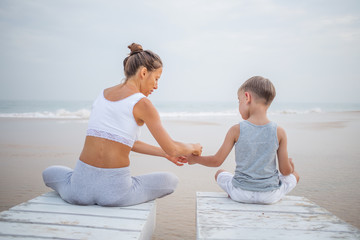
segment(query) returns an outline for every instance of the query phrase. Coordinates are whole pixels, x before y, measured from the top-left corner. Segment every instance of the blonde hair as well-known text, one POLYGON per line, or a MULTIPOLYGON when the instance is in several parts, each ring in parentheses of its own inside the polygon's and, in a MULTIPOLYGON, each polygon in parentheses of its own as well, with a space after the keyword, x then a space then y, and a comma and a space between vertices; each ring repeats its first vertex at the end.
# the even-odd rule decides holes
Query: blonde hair
POLYGON ((238 92, 242 91, 246 92, 249 91, 255 94, 260 98, 264 100, 265 104, 266 105, 270 105, 276 95, 276 91, 274 86, 270 80, 260 76, 254 76, 249 79, 242 84, 239 89, 238 92))

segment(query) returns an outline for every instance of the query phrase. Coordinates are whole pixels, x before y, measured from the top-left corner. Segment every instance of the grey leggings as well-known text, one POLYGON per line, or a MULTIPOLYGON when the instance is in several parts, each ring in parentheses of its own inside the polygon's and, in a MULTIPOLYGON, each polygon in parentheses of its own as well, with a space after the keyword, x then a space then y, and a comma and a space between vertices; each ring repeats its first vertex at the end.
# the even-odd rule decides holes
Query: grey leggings
POLYGON ((70 168, 62 166, 51 166, 43 171, 43 179, 46 185, 59 193, 62 199, 72 204, 85 205, 118 206, 126 206, 133 205, 156 199, 172 193, 175 189, 178 183, 178 177, 171 173, 162 172, 154 173, 133 177, 131 177, 129 167, 121 168, 114 168, 110 169, 93 167, 79 160, 78 161, 74 170, 70 168))

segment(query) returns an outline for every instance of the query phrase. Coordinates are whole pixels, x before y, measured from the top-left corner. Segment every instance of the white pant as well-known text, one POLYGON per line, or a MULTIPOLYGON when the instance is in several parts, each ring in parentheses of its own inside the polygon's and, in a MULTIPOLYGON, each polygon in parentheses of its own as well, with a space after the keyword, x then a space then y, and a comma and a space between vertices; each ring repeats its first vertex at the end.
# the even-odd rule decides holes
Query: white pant
POLYGON ((220 187, 226 192, 227 192, 231 199, 238 202, 247 203, 270 204, 276 203, 284 197, 288 193, 293 189, 294 189, 297 184, 296 177, 292 174, 285 176, 279 174, 279 178, 282 184, 281 184, 280 188, 272 191, 264 192, 247 191, 240 188, 234 187, 232 183, 232 179, 234 175, 228 172, 221 172, 217 178, 217 182, 220 187))
POLYGON ((118 206, 127 206, 134 205, 165 196, 172 193, 175 189, 178 183, 178 179, 175 174, 164 172, 158 172, 134 177, 130 176, 130 167, 118 168, 99 168, 91 166, 79 160, 78 161, 74 170, 63 166, 51 166, 43 171, 43 178, 46 185, 59 193, 62 199, 72 204, 85 205, 118 206))

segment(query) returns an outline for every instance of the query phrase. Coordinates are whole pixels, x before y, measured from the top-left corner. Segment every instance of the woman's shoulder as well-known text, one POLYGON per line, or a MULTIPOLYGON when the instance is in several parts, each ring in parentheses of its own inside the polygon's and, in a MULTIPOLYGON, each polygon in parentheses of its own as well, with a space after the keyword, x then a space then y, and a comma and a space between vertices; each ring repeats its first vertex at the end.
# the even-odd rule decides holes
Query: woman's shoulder
POLYGON ((149 99, 143 95, 145 97, 141 97, 141 95, 139 95, 139 99, 140 98, 136 104, 135 105, 133 110, 135 114, 143 115, 144 114, 157 113, 157 111, 155 107, 149 99))
POLYGON ((146 96, 141 93, 137 93, 137 98, 138 96, 139 100, 136 105, 140 107, 154 107, 154 106, 151 101, 152 100, 149 100, 146 96))

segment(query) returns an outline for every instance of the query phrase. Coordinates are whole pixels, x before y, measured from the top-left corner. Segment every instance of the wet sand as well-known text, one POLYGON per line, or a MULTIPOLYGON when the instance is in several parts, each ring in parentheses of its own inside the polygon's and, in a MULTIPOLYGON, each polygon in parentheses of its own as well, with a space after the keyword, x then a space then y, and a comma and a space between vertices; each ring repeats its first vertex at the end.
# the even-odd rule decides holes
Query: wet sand
MULTIPOLYGON (((295 167, 301 176, 300 184, 289 194, 306 197, 325 208, 352 225, 360 228, 360 195, 359 190, 360 150, 359 146, 360 136, 360 112, 343 112, 341 113, 324 113, 273 115, 269 116, 286 130, 288 137, 288 148, 289 156, 294 158, 295 167)), ((73 120, 13 119, 0 118, 0 212, 50 190, 43 184, 41 176, 42 170, 51 165, 62 165, 74 167, 83 145, 87 125, 87 121, 73 120)), ((214 181, 214 175, 218 168, 209 168, 198 165, 178 167, 164 159, 131 153, 131 170, 133 175, 142 174, 155 171, 172 171, 181 179, 179 185, 175 193, 164 198, 157 200, 157 224, 153 239, 195 239, 195 191, 221 191, 214 181)), ((180 119, 163 119, 164 126, 175 140, 189 142, 199 142, 204 146, 203 155, 214 154, 222 143, 228 128, 240 121, 240 117, 213 117, 208 119, 204 118, 180 119)), ((232 172, 235 167, 233 151, 221 167, 232 172)), ((140 139, 149 143, 157 144, 144 126, 140 139)))

